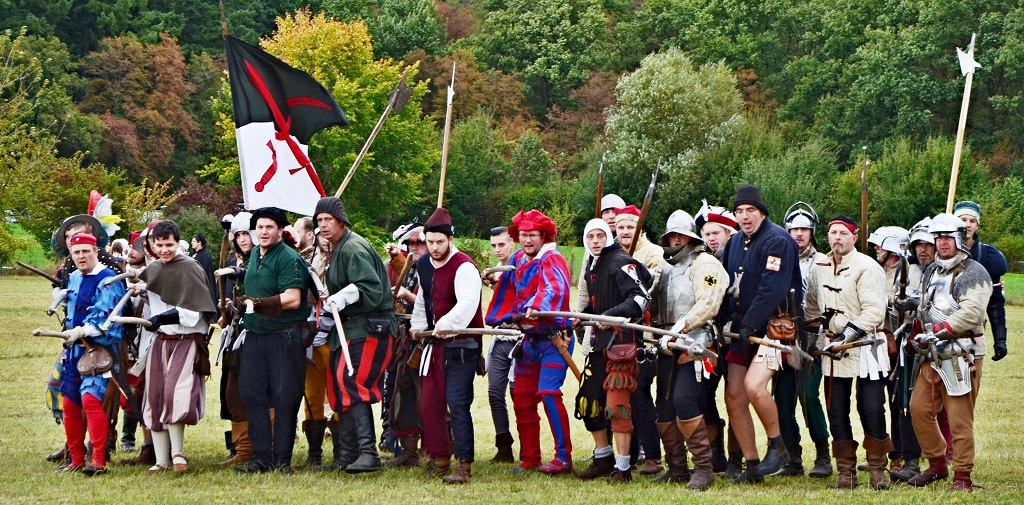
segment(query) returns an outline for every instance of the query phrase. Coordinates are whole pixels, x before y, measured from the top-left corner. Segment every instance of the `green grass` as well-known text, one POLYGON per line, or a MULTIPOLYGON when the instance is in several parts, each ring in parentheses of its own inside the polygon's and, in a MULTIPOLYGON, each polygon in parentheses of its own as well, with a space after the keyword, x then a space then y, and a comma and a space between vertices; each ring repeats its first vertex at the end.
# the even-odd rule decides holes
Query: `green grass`
MULTIPOLYGON (((30 331, 39 326, 56 329, 58 323, 42 314, 49 301, 50 285, 33 277, 0 277, 0 380, 5 385, 0 400, 0 457, 3 463, 0 497, 2 503, 240 503, 412 503, 508 503, 531 504, 590 503, 788 503, 956 503, 980 500, 992 503, 1020 503, 1024 498, 1024 427, 1019 421, 1024 402, 1019 393, 1024 389, 1024 340, 1024 308, 1012 307, 1008 310, 1011 340, 1009 357, 997 363, 985 362, 983 384, 976 415, 977 459, 974 481, 982 487, 971 497, 946 493, 947 484, 921 490, 901 486, 883 493, 860 487, 852 491, 828 490, 824 481, 807 478, 769 478, 760 486, 736 486, 719 479, 709 491, 699 494, 677 485, 661 486, 640 479, 628 485, 616 486, 601 482, 582 482, 566 476, 554 478, 539 474, 512 475, 505 472, 509 465, 489 463, 494 435, 486 399, 486 380, 477 378, 473 414, 476 421, 476 459, 473 482, 465 486, 448 486, 421 478, 418 470, 388 470, 360 476, 298 472, 293 476, 267 475, 241 476, 214 466, 225 457, 223 434, 229 423, 218 419, 219 367, 207 383, 206 418, 186 431, 186 450, 192 469, 187 475, 142 475, 138 468, 112 464, 109 475, 89 480, 80 474, 54 475, 55 466, 42 458, 63 444, 63 432, 44 408, 43 384, 60 346, 56 339, 31 337, 30 331)), ((574 458, 582 462, 594 446, 579 421, 571 418, 574 458)), ((576 385, 571 377, 566 382, 566 405, 571 407, 576 385)), ((546 426, 541 432, 545 457, 551 456, 551 442, 546 426)), ((295 461, 302 461, 306 448, 304 438, 296 443, 295 461)), ((804 453, 806 465, 813 459, 813 449, 804 453)), ((764 453, 764 435, 757 436, 764 453)))
POLYGON ((1004 294, 1009 305, 1024 306, 1024 274, 1018 274, 1008 273, 1001 278, 1004 283, 1004 294))

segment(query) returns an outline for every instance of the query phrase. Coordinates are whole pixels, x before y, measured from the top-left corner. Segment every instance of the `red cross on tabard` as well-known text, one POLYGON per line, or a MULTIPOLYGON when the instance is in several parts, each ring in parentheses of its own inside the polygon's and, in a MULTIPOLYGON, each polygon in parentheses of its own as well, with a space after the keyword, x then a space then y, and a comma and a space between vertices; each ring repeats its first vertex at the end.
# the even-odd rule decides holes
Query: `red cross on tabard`
MULTIPOLYGON (((295 158, 299 162, 300 167, 289 170, 290 176, 304 169, 318 191, 321 197, 326 196, 320 181, 309 160, 298 144, 289 133, 291 122, 291 118, 285 118, 278 106, 264 80, 250 62, 246 61, 246 69, 249 77, 273 115, 277 131, 275 136, 277 140, 286 142, 295 158)), ((272 154, 272 162, 259 181, 253 186, 257 192, 261 192, 274 176, 277 170, 277 155, 273 145, 273 139, 266 143, 272 154)), ((321 101, 308 97, 294 97, 287 100, 289 106, 301 104, 322 107, 330 110, 332 108, 321 101)))

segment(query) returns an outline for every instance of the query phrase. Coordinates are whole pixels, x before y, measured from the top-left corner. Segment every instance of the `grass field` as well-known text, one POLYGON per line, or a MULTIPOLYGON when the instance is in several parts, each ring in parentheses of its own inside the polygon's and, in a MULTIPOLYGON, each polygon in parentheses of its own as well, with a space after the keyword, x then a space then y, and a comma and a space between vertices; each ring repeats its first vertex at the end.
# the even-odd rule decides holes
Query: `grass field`
MULTIPOLYGON (((186 431, 186 452, 193 470, 184 475, 143 476, 138 468, 112 465, 110 474, 92 480, 80 474, 54 475, 55 466, 42 458, 63 444, 63 431, 44 409, 43 384, 59 348, 57 340, 31 337, 30 330, 40 326, 57 329, 57 322, 42 314, 49 301, 49 284, 34 277, 0 277, 0 380, 5 385, 0 400, 0 476, 0 503, 302 503, 479 503, 680 503, 834 503, 959 503, 963 502, 1020 503, 1024 498, 1024 427, 1021 422, 1024 354, 1024 308, 1013 307, 1007 312, 1010 325, 1009 357, 997 363, 987 362, 976 415, 977 458, 974 479, 980 488, 971 496, 948 494, 948 483, 921 490, 900 486, 884 493, 866 489, 866 474, 860 476, 862 486, 852 491, 829 490, 823 481, 806 478, 768 478, 762 486, 736 486, 719 479, 709 491, 699 494, 677 485, 656 485, 641 478, 629 485, 615 486, 601 482, 584 483, 567 476, 553 478, 540 474, 511 475, 505 472, 510 465, 489 463, 494 435, 486 399, 486 380, 477 379, 473 414, 476 421, 476 458, 473 483, 465 486, 448 486, 421 478, 418 470, 390 470, 356 476, 299 472, 291 476, 271 475, 240 476, 214 466, 225 457, 223 434, 229 423, 218 419, 219 368, 207 383, 207 417, 186 431)), ((575 460, 582 461, 594 448, 580 421, 571 420, 575 460)), ((569 408, 576 389, 571 377, 566 382, 566 403, 569 408)), ((551 456, 551 443, 546 426, 541 433, 546 458, 551 456)), ((295 461, 305 458, 305 440, 296 443, 295 461)), ((812 450, 804 452, 807 465, 813 457, 812 450)), ((758 438, 764 453, 764 436, 758 438)))

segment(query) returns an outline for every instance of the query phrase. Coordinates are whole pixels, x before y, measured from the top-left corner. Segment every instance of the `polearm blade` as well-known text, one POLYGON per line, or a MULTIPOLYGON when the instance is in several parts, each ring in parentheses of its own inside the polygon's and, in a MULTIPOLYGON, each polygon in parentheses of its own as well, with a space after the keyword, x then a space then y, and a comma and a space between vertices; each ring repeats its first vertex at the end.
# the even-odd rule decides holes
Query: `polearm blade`
POLYGON ((603 197, 603 186, 604 184, 603 167, 605 160, 605 154, 603 154, 599 168, 596 195, 596 199, 595 218, 600 219, 602 216, 602 206, 601 201, 603 197))
MULTIPOLYGON (((678 340, 682 340, 688 345, 692 344, 693 340, 685 334, 681 334, 660 328, 633 323, 630 323, 628 318, 623 317, 603 316, 605 315, 565 311, 532 311, 533 317, 558 317, 576 319, 583 321, 591 321, 605 323, 609 326, 616 326, 623 329, 651 333, 651 334, 674 337, 678 340)), ((709 357, 718 358, 715 354, 710 351, 707 351, 709 357)))
POLYGON ((443 201, 448 153, 453 103, 456 66, 456 62, 453 63, 451 82, 447 90, 447 98, 446 113, 442 149, 441 172, 438 193, 437 208, 441 208, 443 201))
POLYGON ((340 197, 352 178, 357 168, 365 156, 368 152, 370 147, 382 128, 389 115, 393 112, 400 113, 411 96, 412 88, 406 85, 406 80, 409 69, 406 69, 396 87, 389 95, 389 101, 383 113, 371 133, 340 186, 334 196, 340 199, 340 197))
POLYGON ((966 77, 954 151, 952 168, 945 212, 951 213, 953 209, 960 162, 962 154, 967 117, 974 72, 980 65, 974 60, 974 47, 976 34, 972 33, 971 41, 967 52, 957 49, 962 74, 966 77))

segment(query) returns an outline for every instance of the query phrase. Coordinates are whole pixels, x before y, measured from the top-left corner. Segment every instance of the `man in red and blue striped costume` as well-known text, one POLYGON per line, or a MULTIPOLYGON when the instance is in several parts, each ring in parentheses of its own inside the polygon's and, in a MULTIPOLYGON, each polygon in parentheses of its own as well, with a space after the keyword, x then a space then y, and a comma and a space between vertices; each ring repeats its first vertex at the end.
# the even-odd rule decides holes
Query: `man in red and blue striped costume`
POLYGON ((511 263, 516 266, 515 287, 515 314, 524 316, 519 323, 525 335, 520 352, 515 357, 513 404, 522 452, 522 461, 516 470, 534 469, 551 474, 567 473, 572 470, 570 432, 567 412, 562 401, 561 387, 565 379, 567 364, 551 339, 564 337, 568 342, 568 353, 572 352, 573 339, 566 334, 572 323, 565 318, 531 318, 532 311, 569 311, 570 277, 566 261, 557 250, 555 240, 557 229, 553 221, 538 210, 520 211, 514 218, 507 232, 522 245, 513 256, 511 263), (539 402, 543 403, 555 443, 555 453, 552 462, 541 465, 539 402))

